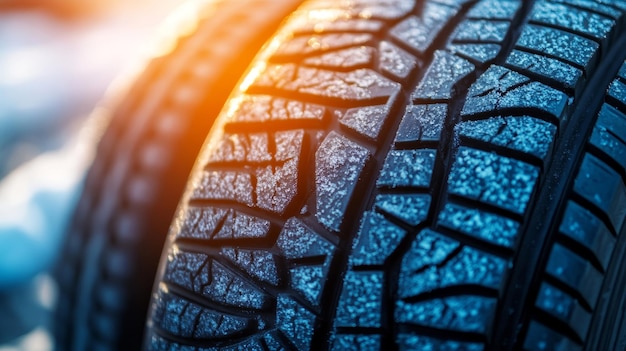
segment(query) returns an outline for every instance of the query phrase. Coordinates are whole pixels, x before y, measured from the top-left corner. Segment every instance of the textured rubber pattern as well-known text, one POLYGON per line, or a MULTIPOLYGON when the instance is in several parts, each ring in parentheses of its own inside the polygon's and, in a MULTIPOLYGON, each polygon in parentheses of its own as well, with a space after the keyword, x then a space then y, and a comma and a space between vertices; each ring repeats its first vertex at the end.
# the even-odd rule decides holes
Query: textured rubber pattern
POLYGON ((183 30, 177 39, 176 48, 171 54, 154 59, 139 77, 118 106, 113 106, 110 126, 101 140, 95 160, 90 170, 58 271, 60 297, 55 320, 57 350, 136 350, 140 348, 154 277, 167 232, 197 153, 221 108, 241 75, 264 43, 301 1, 295 0, 277 2, 270 0, 218 1, 189 1, 179 14, 195 14, 184 18, 183 30), (256 12, 270 10, 265 16, 257 16, 256 12))
POLYGON ((273 39, 217 121, 193 173, 159 270, 144 347, 151 350, 541 350, 616 350, 624 347, 626 326, 624 315, 625 296, 624 247, 626 140, 624 60, 626 1, 567 1, 437 0, 416 2, 397 0, 318 1, 307 2, 273 39))

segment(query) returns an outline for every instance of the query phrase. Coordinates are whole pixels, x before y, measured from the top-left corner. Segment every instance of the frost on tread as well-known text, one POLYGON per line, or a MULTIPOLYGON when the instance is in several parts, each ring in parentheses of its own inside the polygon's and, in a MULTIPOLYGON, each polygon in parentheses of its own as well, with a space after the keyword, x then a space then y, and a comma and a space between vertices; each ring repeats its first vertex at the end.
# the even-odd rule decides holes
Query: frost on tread
POLYGON ((371 0, 343 1, 310 1, 288 21, 279 37, 285 38, 251 79, 248 90, 236 96, 237 105, 224 115, 224 132, 217 135, 191 193, 191 201, 171 249, 162 283, 172 291, 159 293, 153 312, 165 332, 153 331, 155 341, 170 334, 187 337, 185 346, 203 345, 244 349, 252 346, 264 349, 380 350, 393 343, 401 350, 481 350, 499 348, 493 343, 500 326, 519 322, 519 340, 528 350, 541 349, 541 345, 580 347, 584 341, 610 254, 626 215, 625 165, 619 171, 611 168, 626 161, 625 76, 614 79, 590 141, 601 155, 586 155, 573 184, 574 199, 567 202, 555 244, 549 241, 544 281, 534 289, 539 293, 511 309, 534 308, 551 317, 544 320, 532 313, 524 320, 507 321, 502 311, 511 277, 525 269, 518 263, 529 222, 560 144, 595 70, 618 36, 616 30, 626 20, 616 5, 584 0, 537 1, 534 5, 512 0, 435 0, 431 1, 371 0), (215 330, 231 336, 201 340, 180 333, 188 318, 212 318, 213 314, 223 315, 225 323, 215 330), (571 341, 544 324, 557 318, 577 340, 571 341), (603 164, 608 155, 618 161, 603 164), (226 284, 228 292, 217 291, 226 284))

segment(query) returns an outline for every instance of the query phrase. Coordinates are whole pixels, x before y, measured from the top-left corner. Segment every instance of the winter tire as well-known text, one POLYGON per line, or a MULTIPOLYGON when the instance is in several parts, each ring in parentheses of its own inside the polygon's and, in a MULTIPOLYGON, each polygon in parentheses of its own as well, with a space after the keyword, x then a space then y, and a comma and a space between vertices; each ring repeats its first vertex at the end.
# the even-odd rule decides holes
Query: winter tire
POLYGON ((625 244, 626 186, 626 45, 625 20, 626 2, 574 0, 545 1, 455 0, 420 1, 372 0, 337 1, 323 0, 307 2, 293 15, 262 52, 216 122, 192 174, 164 253, 152 301, 145 347, 154 350, 622 350, 626 345, 625 244))

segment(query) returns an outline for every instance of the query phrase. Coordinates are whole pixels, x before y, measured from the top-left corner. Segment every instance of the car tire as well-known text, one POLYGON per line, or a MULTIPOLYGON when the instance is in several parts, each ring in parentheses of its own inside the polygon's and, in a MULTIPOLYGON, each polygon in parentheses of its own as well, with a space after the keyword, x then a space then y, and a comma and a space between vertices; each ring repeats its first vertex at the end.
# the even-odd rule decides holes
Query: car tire
POLYGON ((537 1, 461 0, 414 1, 378 0, 332 1, 309 1, 294 14, 262 52, 218 118, 193 171, 165 249, 154 290, 144 348, 158 350, 621 350, 626 343, 625 295, 626 139, 626 45, 625 20, 626 2, 574 0, 537 1))

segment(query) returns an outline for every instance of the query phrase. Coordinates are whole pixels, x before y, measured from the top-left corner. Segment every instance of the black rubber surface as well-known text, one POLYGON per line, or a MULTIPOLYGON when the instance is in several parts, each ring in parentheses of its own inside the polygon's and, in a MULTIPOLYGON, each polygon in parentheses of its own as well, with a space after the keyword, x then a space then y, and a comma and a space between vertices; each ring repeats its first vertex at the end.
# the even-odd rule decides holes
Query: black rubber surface
POLYGON ((626 64, 625 2, 621 1, 413 1, 367 0, 345 2, 309 1, 291 18, 264 52, 216 123, 192 175, 161 264, 144 346, 151 350, 623 350, 625 324, 624 220, 626 216, 626 64))
MULTIPOLYGON (((194 32, 179 34, 174 52, 152 60, 117 106, 108 106, 112 113, 110 125, 100 142, 95 160, 90 170, 58 269, 60 296, 55 322, 56 346, 58 350, 136 350, 140 348, 154 277, 167 231, 191 168, 204 139, 231 91, 257 52, 278 26, 301 1, 241 0, 235 3, 231 1, 189 2, 197 15, 194 32), (263 16, 255 15, 262 9, 270 12, 263 16)), ((193 19, 187 17, 182 28, 194 27, 193 19)), ((190 13, 189 5, 178 14, 190 13)))

